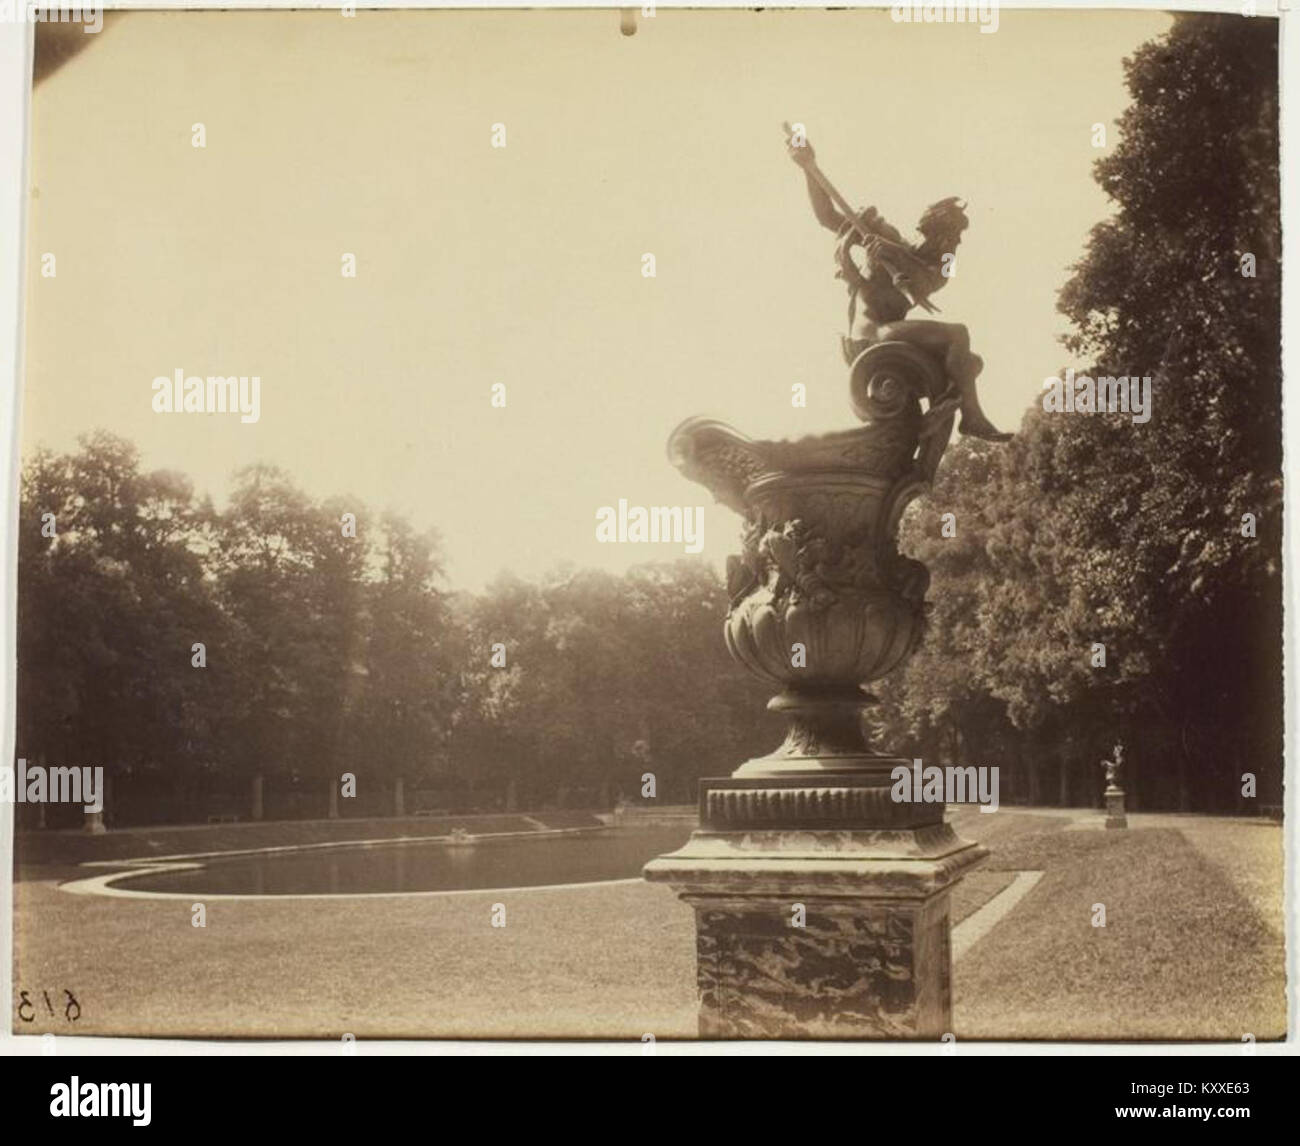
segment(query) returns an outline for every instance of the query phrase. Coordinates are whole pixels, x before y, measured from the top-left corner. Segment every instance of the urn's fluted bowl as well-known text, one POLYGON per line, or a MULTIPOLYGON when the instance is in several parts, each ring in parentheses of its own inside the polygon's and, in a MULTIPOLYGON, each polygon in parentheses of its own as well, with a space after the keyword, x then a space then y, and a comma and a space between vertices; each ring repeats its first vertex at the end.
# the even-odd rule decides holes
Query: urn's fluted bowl
POLYGON ((784 604, 766 586, 744 598, 729 612, 724 629, 728 650, 742 665, 761 678, 786 687, 865 684, 889 673, 905 660, 921 636, 922 619, 918 611, 895 594, 880 591, 855 599, 838 600, 820 608, 811 602, 784 604))
POLYGON ((909 595, 899 575, 910 564, 899 558, 894 546, 896 481, 841 464, 818 469, 768 473, 748 485, 744 494, 754 525, 748 531, 742 564, 753 578, 749 593, 734 597, 724 628, 728 647, 737 660, 759 677, 784 685, 855 685, 877 679, 901 664, 920 638, 923 620, 919 601, 909 595))
POLYGON ((760 678, 785 686, 853 686, 875 680, 897 667, 919 643, 923 624, 924 573, 918 564, 898 555, 895 542, 898 518, 913 480, 907 440, 900 445, 896 427, 869 427, 786 442, 756 442, 716 422, 694 419, 678 428, 669 447, 678 466, 746 516, 742 556, 733 559, 728 583, 732 604, 724 627, 728 647, 737 660, 760 678))

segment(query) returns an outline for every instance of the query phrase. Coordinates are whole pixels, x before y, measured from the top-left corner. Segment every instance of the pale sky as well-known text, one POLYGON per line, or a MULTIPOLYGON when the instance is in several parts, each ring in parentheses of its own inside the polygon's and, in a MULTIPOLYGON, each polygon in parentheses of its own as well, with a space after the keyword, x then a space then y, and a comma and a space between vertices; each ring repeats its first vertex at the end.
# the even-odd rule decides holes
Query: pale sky
POLYGON ((312 496, 348 495, 443 531, 452 586, 476 590, 504 567, 531 578, 561 560, 609 569, 680 556, 683 545, 598 544, 595 512, 603 505, 706 505, 704 557, 717 564, 737 548, 738 518, 670 468, 663 449, 672 427, 691 414, 719 417, 754 437, 792 437, 854 426, 839 349, 847 296, 833 276, 833 237, 813 221, 800 173, 784 154, 781 121, 804 122, 823 168, 855 205, 873 204, 907 236, 929 202, 961 194, 971 220, 939 318, 966 323, 986 364, 980 387, 989 416, 1009 430, 1068 360, 1055 295, 1108 204, 1091 178, 1093 123, 1112 123, 1127 104, 1120 60, 1171 24, 1167 13, 1002 11, 996 34, 968 25, 902 25, 882 12, 661 11, 624 38, 615 12, 132 13, 35 90, 23 447, 73 448, 77 435, 101 426, 137 442, 147 468, 179 468, 221 503, 234 469, 259 459, 282 466, 312 496), (152 412, 153 378, 184 373, 261 376, 261 419, 152 412), (791 408, 793 382, 808 385, 808 408, 791 408), (57 278, 39 276, 42 253, 57 255, 57 278), (358 277, 341 277, 342 253, 356 253, 358 277), (489 404, 496 382, 507 384, 507 408, 489 404), (505 123, 507 147, 491 147, 492 124, 505 123), (206 149, 190 145, 195 122, 206 125, 206 149), (645 252, 655 254, 657 278, 641 276, 645 252))

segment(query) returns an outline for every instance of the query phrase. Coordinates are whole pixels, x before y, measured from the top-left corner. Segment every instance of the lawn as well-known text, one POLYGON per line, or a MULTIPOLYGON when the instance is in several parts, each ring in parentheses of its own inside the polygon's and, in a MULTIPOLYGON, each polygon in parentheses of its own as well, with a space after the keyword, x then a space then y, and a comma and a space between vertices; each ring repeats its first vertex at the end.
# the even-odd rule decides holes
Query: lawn
MULTIPOLYGON (((73 896, 57 889, 68 866, 26 864, 15 890, 15 987, 40 1003, 30 1024, 14 1022, 18 1033, 126 1033, 157 1036, 384 1037, 692 1037, 695 1029, 693 913, 662 886, 635 883, 548 890, 375 899, 239 900, 209 903, 206 929, 194 928, 186 901, 73 896), (43 1004, 45 990, 57 1002, 66 988, 75 993, 83 1013, 74 1024, 43 1004), (506 927, 491 926, 492 906, 505 902, 506 927)), ((1025 869, 1045 872, 1037 887, 963 957, 954 968, 954 1029, 959 1038, 1215 1039, 1237 1043, 1246 1032, 1261 1040, 1282 1034, 1285 1018, 1282 934, 1270 907, 1281 895, 1281 830, 1275 826, 1217 821, 1142 817, 1130 831, 1068 831, 1069 816, 1004 809, 995 815, 958 814, 959 831, 984 841, 995 854, 955 890, 953 922, 968 916, 1025 869), (1106 904, 1106 927, 1092 927, 1094 903, 1106 904)), ((134 855, 208 849, 208 835, 195 832, 188 847, 156 832, 134 855)), ((442 828, 421 820, 422 830, 394 834, 434 834, 442 828)), ((221 827, 246 845, 245 826, 221 827)))
MULTIPOLYGON (((1262 1041, 1284 1035, 1286 1010, 1283 938, 1222 871, 1175 828, 1144 828, 1125 831, 1072 831, 1019 837, 999 848, 987 865, 994 870, 1043 870, 1046 874, 1037 887, 954 968, 957 1028, 979 1038, 1179 1039, 1239 1041, 1247 1033, 1262 1041), (1093 926, 1096 904, 1105 905, 1105 926, 1093 926)), ((1278 830, 1246 822, 1234 834, 1280 834, 1278 830)), ((1282 878, 1279 847, 1273 889, 1280 903, 1282 878)))

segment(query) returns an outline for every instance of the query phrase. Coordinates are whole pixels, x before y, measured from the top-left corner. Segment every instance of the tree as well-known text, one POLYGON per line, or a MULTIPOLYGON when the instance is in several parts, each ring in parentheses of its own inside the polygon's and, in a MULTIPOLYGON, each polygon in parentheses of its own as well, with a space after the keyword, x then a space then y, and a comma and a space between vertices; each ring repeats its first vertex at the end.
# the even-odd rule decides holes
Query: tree
POLYGON ((362 684, 356 711, 354 754, 367 762, 369 772, 390 784, 429 772, 444 772, 448 764, 448 740, 462 696, 461 669, 467 650, 441 586, 443 575, 440 540, 435 532, 419 533, 396 514, 386 514, 377 521, 376 539, 370 547, 372 566, 367 579, 362 684))
POLYGON ((1243 770, 1261 771, 1262 802, 1281 801, 1281 481, 1280 263, 1276 21, 1182 14, 1166 38, 1141 47, 1125 67, 1133 103, 1120 120, 1121 143, 1097 165, 1097 179, 1117 203, 1117 216, 1094 229, 1087 253, 1061 296, 1060 306, 1076 327, 1066 347, 1093 359, 1093 374, 1155 374, 1152 421, 1141 428, 1076 420, 1064 448, 1095 451, 1098 460, 1070 502, 1084 511, 1073 522, 1074 541, 1093 555, 1091 578, 1138 618, 1129 652, 1148 667, 1138 708, 1173 732, 1181 804, 1191 803, 1190 776, 1212 787, 1214 806, 1224 806, 1243 770), (1254 519, 1254 536, 1242 536, 1247 513, 1254 519))
POLYGON ((216 638, 222 624, 202 564, 204 508, 195 503, 189 481, 173 472, 141 473, 135 447, 113 435, 98 433, 82 438, 80 452, 65 457, 37 451, 24 468, 19 525, 19 755, 54 765, 103 766, 112 796, 105 813, 119 824, 140 813, 132 805, 132 792, 153 784, 184 788, 183 761, 202 758, 211 728, 205 718, 205 682, 191 670, 192 643, 216 638))

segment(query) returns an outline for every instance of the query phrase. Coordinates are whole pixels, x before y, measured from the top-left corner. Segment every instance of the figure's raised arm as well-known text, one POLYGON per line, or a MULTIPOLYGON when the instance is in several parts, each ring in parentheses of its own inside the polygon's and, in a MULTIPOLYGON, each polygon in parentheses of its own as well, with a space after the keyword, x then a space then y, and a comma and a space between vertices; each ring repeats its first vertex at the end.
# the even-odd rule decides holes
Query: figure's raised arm
POLYGON ((809 196, 815 216, 820 224, 834 232, 838 232, 847 220, 836 208, 829 195, 814 176, 812 170, 815 163, 815 153, 811 144, 806 139, 799 143, 788 136, 787 141, 787 150, 790 157, 804 172, 809 196))

